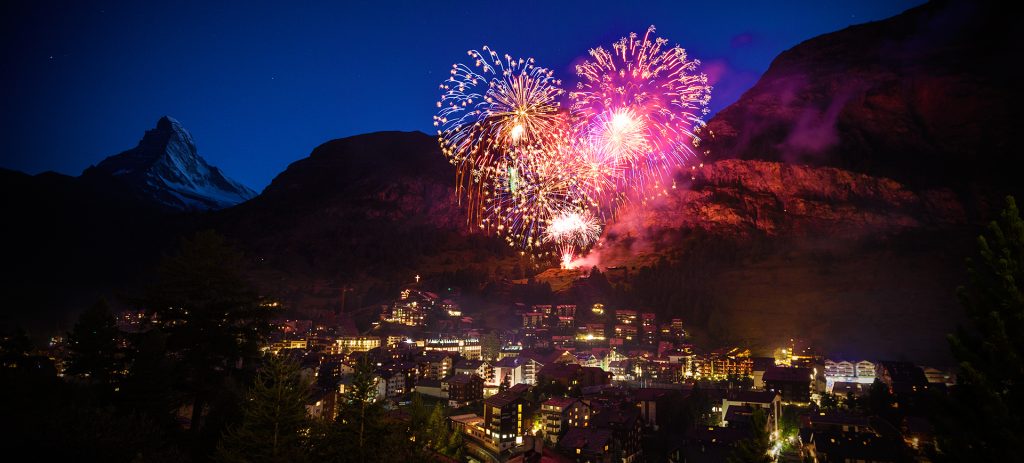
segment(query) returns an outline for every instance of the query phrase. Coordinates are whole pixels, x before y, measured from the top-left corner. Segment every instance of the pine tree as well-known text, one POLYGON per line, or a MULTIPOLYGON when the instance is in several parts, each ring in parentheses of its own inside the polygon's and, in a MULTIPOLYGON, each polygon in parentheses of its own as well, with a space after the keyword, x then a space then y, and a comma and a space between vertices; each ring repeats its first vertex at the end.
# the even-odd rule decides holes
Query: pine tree
POLYGON ((359 462, 367 462, 367 456, 373 453, 368 448, 368 437, 373 437, 381 424, 381 406, 375 402, 377 391, 377 379, 372 364, 364 356, 356 366, 350 387, 345 395, 345 402, 342 413, 339 418, 344 426, 344 431, 355 435, 356 453, 359 462))
POLYGON ((482 334, 480 337, 481 351, 483 359, 487 361, 492 362, 496 360, 500 352, 500 341, 496 330, 482 334))
POLYGON ((310 429, 312 423, 306 412, 305 404, 310 392, 310 383, 301 376, 298 365, 281 356, 269 356, 259 371, 255 383, 249 392, 243 405, 243 418, 239 426, 226 432, 217 448, 216 459, 223 462, 299 462, 307 460, 305 433, 310 429))
POLYGON ((834 394, 825 392, 821 397, 821 401, 820 405, 821 409, 826 410, 835 410, 840 408, 840 404, 839 397, 834 394))
POLYGON ((770 447, 770 437, 767 426, 767 413, 762 409, 758 409, 753 412, 751 416, 751 424, 754 435, 750 438, 739 441, 734 451, 727 459, 727 463, 768 463, 774 460, 768 454, 770 447))
POLYGON ((444 452, 449 440, 449 434, 443 408, 440 403, 437 403, 434 408, 427 422, 427 427, 430 437, 430 447, 440 452, 444 452))
POLYGON ((5 329, 5 327, 0 327, 0 379, 3 379, 5 373, 9 374, 13 371, 24 371, 29 364, 29 357, 34 347, 32 342, 27 336, 23 329, 19 327, 11 329, 5 329))
MULTIPOLYGON (((426 445, 427 437, 417 438, 416 443, 411 440, 414 431, 410 431, 408 422, 391 419, 385 415, 380 402, 375 401, 377 390, 377 379, 372 365, 365 358, 356 365, 350 386, 346 391, 338 418, 335 422, 318 424, 311 431, 311 449, 315 462, 348 462, 411 463, 423 460, 420 454, 426 445)), ((418 414, 424 422, 427 418, 425 411, 418 414)))
POLYGON ((69 352, 67 374, 78 375, 98 384, 109 384, 122 368, 118 344, 120 335, 114 317, 105 301, 101 300, 82 313, 69 336, 69 352))
POLYGON ((134 336, 126 356, 126 362, 130 365, 128 374, 121 382, 119 398, 120 403, 127 408, 143 412, 170 428, 177 427, 176 410, 180 404, 174 389, 175 374, 173 360, 168 357, 166 344, 167 336, 158 328, 134 336))
POLYGON ((463 455, 463 443, 462 433, 456 430, 456 431, 451 432, 446 443, 445 449, 443 453, 457 460, 461 460, 463 455))
POLYGON ((869 388, 868 393, 865 399, 865 404, 867 411, 875 415, 886 417, 891 414, 892 408, 895 402, 895 400, 888 386, 879 379, 876 378, 869 388))
POLYGON ((945 458, 954 461, 1020 461, 1020 448, 1024 442, 1024 297, 1019 286, 1024 280, 1024 224, 1014 199, 1008 196, 1000 221, 990 223, 987 235, 978 236, 978 257, 968 260, 968 284, 958 289, 958 297, 972 323, 970 328, 962 328, 949 338, 953 354, 959 363, 958 383, 947 402, 938 408, 943 411, 935 420, 938 433, 938 447, 945 458))
POLYGON ((168 335, 167 344, 168 351, 179 359, 185 388, 193 403, 190 430, 198 434, 202 427, 203 410, 216 394, 224 390, 224 381, 245 366, 245 361, 256 361, 259 357, 259 344, 269 332, 270 309, 261 306, 259 297, 243 275, 244 261, 240 252, 228 245, 223 237, 213 231, 205 231, 183 240, 177 253, 164 259, 159 269, 159 283, 151 289, 147 302, 159 321, 161 329, 168 335))
POLYGON ((429 415, 423 403, 422 396, 418 393, 413 393, 410 408, 410 431, 416 443, 421 444, 428 441, 426 430, 426 425, 429 415))

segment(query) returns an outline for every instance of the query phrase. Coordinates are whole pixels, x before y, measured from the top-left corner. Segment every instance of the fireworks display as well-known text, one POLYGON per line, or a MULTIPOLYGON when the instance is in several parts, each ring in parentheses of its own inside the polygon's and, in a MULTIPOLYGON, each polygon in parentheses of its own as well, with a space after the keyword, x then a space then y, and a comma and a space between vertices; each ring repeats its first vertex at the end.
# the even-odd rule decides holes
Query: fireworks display
POLYGON ((440 87, 443 93, 437 104, 439 111, 434 117, 434 124, 438 129, 440 145, 445 155, 457 169, 459 193, 467 199, 472 222, 482 224, 488 219, 482 214, 487 210, 488 188, 494 187, 496 178, 507 175, 511 168, 512 156, 542 146, 561 123, 557 98, 564 93, 551 70, 536 66, 532 59, 515 59, 508 55, 502 57, 485 45, 481 51, 468 51, 474 65, 454 64, 450 72, 450 76, 440 87))
POLYGON ((545 231, 546 238, 553 243, 566 243, 575 245, 581 248, 585 248, 595 242, 599 237, 602 229, 600 224, 589 211, 580 212, 576 211, 564 211, 556 214, 549 223, 545 231))
POLYGON ((466 203, 470 225, 501 235, 508 243, 536 256, 558 255, 564 268, 569 266, 575 256, 597 243, 603 228, 602 220, 613 218, 615 211, 624 201, 643 200, 676 170, 696 160, 698 135, 711 91, 705 75, 697 72, 699 61, 689 59, 680 46, 667 47, 667 40, 654 36, 653 25, 641 38, 634 33, 614 43, 610 50, 599 47, 589 51, 590 58, 576 67, 577 82, 564 107, 560 99, 567 94, 550 69, 535 65, 534 60, 501 55, 485 46, 481 51, 468 51, 472 64, 453 64, 450 77, 439 86, 442 91, 434 121, 443 153, 456 168, 459 198, 466 203))
POLYGON ((655 29, 652 25, 641 39, 634 32, 614 43, 611 50, 600 47, 589 51, 591 59, 577 66, 576 71, 579 78, 575 91, 570 93, 575 124, 591 138, 600 161, 618 166, 624 174, 619 179, 619 187, 631 194, 643 195, 675 169, 696 157, 695 146, 699 139, 696 133, 703 124, 702 117, 706 114, 711 92, 706 75, 695 72, 700 61, 688 59, 685 50, 678 46, 666 47, 667 40, 653 37, 655 29))

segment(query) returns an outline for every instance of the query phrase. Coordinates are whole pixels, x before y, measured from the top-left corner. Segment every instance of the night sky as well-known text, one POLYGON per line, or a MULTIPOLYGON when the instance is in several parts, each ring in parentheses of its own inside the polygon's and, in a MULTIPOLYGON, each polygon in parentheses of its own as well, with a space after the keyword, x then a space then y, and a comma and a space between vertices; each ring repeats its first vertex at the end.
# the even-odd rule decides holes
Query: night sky
POLYGON ((670 1, 658 2, 549 2, 490 2, 372 2, 333 1, 314 6, 277 2, 166 1, 117 2, 13 0, 0 7, 2 50, 0 142, 3 152, 0 166, 35 173, 51 170, 76 176, 86 167, 132 146, 165 114, 177 118, 193 133, 201 155, 235 179, 259 191, 290 163, 305 156, 319 144, 330 139, 379 130, 421 130, 430 133, 438 85, 455 61, 465 60, 467 50, 485 45, 515 56, 531 56, 569 83, 573 82, 573 65, 595 46, 608 44, 631 31, 642 33, 650 23, 658 26, 658 35, 686 48, 713 80, 712 112, 725 107, 751 86, 778 53, 816 35, 896 14, 922 1, 816 2, 760 2, 756 4, 670 1))

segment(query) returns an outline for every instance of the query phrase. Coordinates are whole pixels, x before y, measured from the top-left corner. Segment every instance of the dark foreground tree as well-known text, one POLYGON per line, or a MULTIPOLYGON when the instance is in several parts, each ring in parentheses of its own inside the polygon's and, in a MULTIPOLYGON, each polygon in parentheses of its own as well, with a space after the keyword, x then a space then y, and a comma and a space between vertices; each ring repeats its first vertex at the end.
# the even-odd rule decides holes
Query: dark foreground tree
POLYGON ((429 441, 426 424, 429 418, 430 413, 425 406, 423 402, 422 397, 419 393, 412 393, 411 404, 409 408, 410 421, 409 426, 409 432, 415 442, 419 445, 424 445, 429 441))
POLYGON ((225 385, 249 363, 259 359, 259 344, 269 332, 270 309, 262 306, 256 292, 243 276, 244 261, 240 252, 228 245, 223 237, 211 231, 205 231, 183 240, 177 253, 164 259, 159 269, 159 282, 151 291, 147 303, 157 318, 159 327, 167 336, 167 350, 178 362, 183 392, 191 399, 192 411, 190 428, 197 436, 203 427, 204 409, 215 400, 223 400, 225 385))
POLYGON ((122 354, 118 349, 119 333, 115 319, 106 301, 100 300, 81 314, 73 329, 68 335, 69 347, 67 366, 67 373, 97 384, 109 384, 123 368, 121 360, 122 354))
POLYGON ((408 422, 389 417, 385 412, 381 403, 376 401, 378 381, 372 365, 365 358, 356 365, 354 373, 343 397, 338 417, 335 422, 319 423, 311 430, 312 459, 319 462, 379 462, 412 463, 418 461, 431 461, 423 459, 422 452, 424 445, 420 442, 413 442, 408 422))
POLYGON ((449 442, 450 434, 446 424, 447 419, 444 412, 443 407, 439 401, 435 405, 427 421, 429 444, 430 448, 443 453, 449 442))
POLYGON ((898 423, 899 420, 894 419, 893 406, 896 402, 896 399, 891 392, 888 386, 877 377, 869 387, 867 395, 864 398, 864 409, 871 414, 885 418, 898 423))
POLYGON ((959 364, 958 383, 936 420, 939 452, 950 461, 1023 461, 1020 453, 1024 439, 1024 323, 1024 300, 1020 286, 1024 279, 1024 225, 1014 199, 1009 196, 1001 220, 990 223, 987 234, 978 237, 978 257, 968 260, 968 284, 958 289, 958 296, 972 325, 949 336, 952 351, 959 364))
POLYGON ((770 447, 770 437, 767 425, 768 418, 766 412, 762 409, 758 409, 753 412, 751 416, 751 422, 753 435, 746 439, 739 441, 733 452, 727 459, 728 463, 767 463, 773 460, 768 454, 770 447))
POLYGON ((218 447, 216 456, 218 461, 236 463, 302 462, 308 459, 307 441, 306 437, 312 424, 306 412, 305 404, 310 392, 310 383, 301 376, 298 365, 282 356, 269 356, 260 369, 254 385, 249 392, 243 405, 243 417, 240 424, 226 432, 218 447))
POLYGON ((32 343, 22 328, 18 327, 11 329, 0 327, 0 368, 4 368, 3 372, 8 373, 10 369, 22 367, 34 348, 32 343))
POLYGON ((372 435, 373 429, 378 422, 382 411, 380 405, 375 401, 377 393, 377 382, 372 365, 364 356, 355 369, 350 390, 346 395, 342 418, 343 424, 348 424, 350 429, 357 437, 357 451, 361 461, 365 461, 367 444, 367 435, 368 427, 372 435))
POLYGON ((167 355, 167 336, 157 328, 134 336, 126 356, 126 360, 130 366, 128 374, 120 383, 120 391, 117 396, 120 406, 126 409, 144 413, 168 429, 175 429, 179 427, 175 411, 182 402, 179 392, 175 390, 174 383, 177 376, 174 360, 167 355))

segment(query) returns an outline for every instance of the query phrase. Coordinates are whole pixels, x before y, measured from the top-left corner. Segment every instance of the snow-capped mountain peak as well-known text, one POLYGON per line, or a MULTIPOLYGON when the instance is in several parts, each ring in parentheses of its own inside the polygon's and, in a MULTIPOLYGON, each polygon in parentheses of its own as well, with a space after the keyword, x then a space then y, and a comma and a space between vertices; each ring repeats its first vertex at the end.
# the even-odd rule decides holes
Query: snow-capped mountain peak
POLYGON ((186 210, 207 210, 224 208, 246 201, 257 194, 251 189, 225 176, 221 170, 207 163, 198 153, 192 136, 176 119, 165 116, 159 119, 155 128, 147 131, 136 147, 105 159, 97 165, 84 170, 83 177, 114 177, 143 196, 173 209, 186 210))

